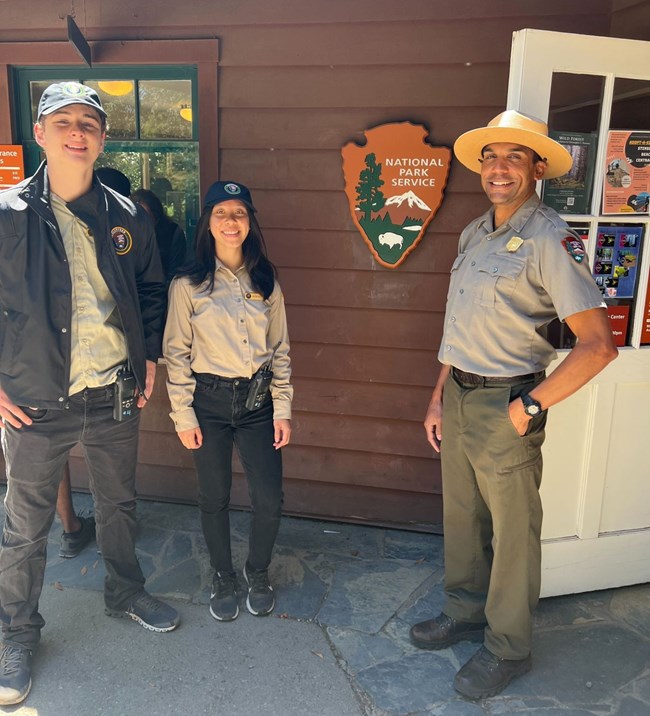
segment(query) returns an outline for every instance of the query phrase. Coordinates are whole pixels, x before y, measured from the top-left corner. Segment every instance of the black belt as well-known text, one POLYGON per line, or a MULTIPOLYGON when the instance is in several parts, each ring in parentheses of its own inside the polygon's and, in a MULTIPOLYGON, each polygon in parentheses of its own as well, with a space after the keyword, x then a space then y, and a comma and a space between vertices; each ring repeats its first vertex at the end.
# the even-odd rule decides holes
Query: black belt
POLYGON ((214 374, 204 373, 193 373, 194 377, 204 385, 212 389, 216 389, 220 383, 224 384, 249 384, 251 380, 250 378, 239 377, 231 378, 219 376, 214 374))
POLYGON ((492 376, 483 376, 463 371, 454 367, 451 370, 452 375, 457 382, 463 385, 474 386, 507 385, 512 385, 529 382, 539 382, 545 378, 545 372, 543 371, 522 375, 506 377, 492 376))

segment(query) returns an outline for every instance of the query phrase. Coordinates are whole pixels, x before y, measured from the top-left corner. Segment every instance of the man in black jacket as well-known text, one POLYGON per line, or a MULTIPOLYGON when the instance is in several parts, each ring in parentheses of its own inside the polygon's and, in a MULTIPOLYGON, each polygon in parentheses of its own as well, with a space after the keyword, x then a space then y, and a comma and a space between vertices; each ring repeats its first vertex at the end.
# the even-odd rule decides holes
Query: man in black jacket
POLYGON ((129 617, 156 633, 173 630, 180 620, 176 611, 144 591, 144 578, 135 553, 135 472, 140 411, 128 405, 128 383, 134 384, 138 409, 143 407, 153 387, 160 346, 165 301, 163 277, 151 223, 129 200, 101 185, 94 175, 94 164, 104 145, 107 118, 96 91, 81 84, 66 82, 48 86, 40 100, 34 137, 47 157, 34 176, 0 194, 0 421, 7 472, 6 519, 0 551, 0 619, 4 636, 0 650, 0 705, 20 703, 31 688, 31 661, 44 621, 37 608, 44 576, 47 536, 53 520, 58 484, 71 447, 83 444, 96 505, 97 539, 106 567, 105 602, 107 615, 129 617), (127 402, 119 416, 121 385, 127 389, 127 402))

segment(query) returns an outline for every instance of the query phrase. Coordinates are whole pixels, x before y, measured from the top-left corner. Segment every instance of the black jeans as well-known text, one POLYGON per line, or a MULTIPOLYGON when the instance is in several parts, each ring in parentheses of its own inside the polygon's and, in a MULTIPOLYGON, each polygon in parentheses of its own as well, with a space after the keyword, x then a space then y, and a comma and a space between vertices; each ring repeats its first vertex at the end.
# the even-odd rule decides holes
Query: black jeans
POLYGON ((283 498, 281 452, 273 447, 274 434, 272 401, 269 395, 261 408, 255 411, 246 410, 245 404, 250 382, 245 379, 223 379, 198 375, 193 405, 203 436, 202 447, 193 451, 198 476, 199 490, 198 501, 202 527, 213 569, 219 572, 233 571, 231 551, 229 510, 232 475, 233 443, 237 449, 247 480, 252 510, 250 530, 248 563, 255 571, 268 569, 279 525, 283 498))
POLYGON ((32 647, 38 643, 45 622, 38 609, 45 568, 47 539, 54 517, 58 486, 71 448, 81 443, 89 469, 90 486, 95 502, 98 544, 106 566, 105 603, 109 609, 124 609, 138 592, 142 592, 145 581, 135 554, 136 515, 135 478, 138 440, 139 410, 128 421, 118 422, 113 419, 113 387, 104 388, 88 389, 70 397, 62 410, 23 409, 33 420, 32 425, 18 429, 8 426, 3 432, 3 448, 7 470, 6 517, 0 550, 0 614, 4 640, 32 647))

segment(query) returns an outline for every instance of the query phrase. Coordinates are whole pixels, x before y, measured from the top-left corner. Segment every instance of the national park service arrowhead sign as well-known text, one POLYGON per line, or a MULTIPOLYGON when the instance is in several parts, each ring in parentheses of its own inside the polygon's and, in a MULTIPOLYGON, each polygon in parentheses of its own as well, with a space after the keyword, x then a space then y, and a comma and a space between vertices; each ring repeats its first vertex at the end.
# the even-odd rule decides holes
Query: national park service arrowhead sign
POLYGON ((387 268, 397 268, 420 242, 426 229, 441 205, 450 167, 451 151, 448 147, 434 147, 425 141, 428 132, 425 126, 404 122, 381 125, 366 131, 367 144, 360 146, 352 141, 343 147, 342 154, 346 192, 353 220, 376 260, 387 268))

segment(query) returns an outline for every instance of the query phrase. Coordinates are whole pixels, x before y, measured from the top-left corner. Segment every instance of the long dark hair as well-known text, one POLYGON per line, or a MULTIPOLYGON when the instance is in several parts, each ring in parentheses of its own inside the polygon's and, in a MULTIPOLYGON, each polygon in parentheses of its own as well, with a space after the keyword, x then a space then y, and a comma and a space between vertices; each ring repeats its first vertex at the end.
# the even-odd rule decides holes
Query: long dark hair
MULTIPOLYGON (((248 235, 242 245, 244 264, 255 289, 263 295, 264 299, 268 299, 274 289, 277 272, 276 268, 268 258, 265 243, 261 229, 253 212, 247 207, 250 226, 248 235)), ((209 227, 213 206, 205 208, 198 222, 195 238, 195 257, 192 263, 180 269, 177 275, 189 277, 193 286, 197 287, 207 280, 208 284, 208 294, 214 289, 214 276, 216 268, 216 254, 215 243, 209 227)))

